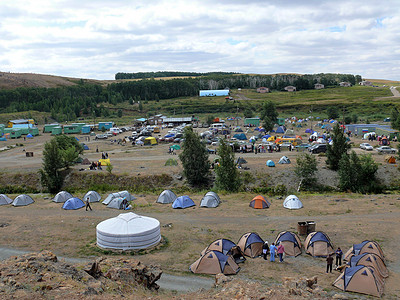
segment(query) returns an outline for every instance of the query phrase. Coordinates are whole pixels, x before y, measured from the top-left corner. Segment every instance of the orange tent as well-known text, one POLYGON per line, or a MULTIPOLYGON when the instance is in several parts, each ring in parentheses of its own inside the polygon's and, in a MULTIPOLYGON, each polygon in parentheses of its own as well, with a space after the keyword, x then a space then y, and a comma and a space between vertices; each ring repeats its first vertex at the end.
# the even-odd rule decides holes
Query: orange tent
POLYGON ((254 197, 252 201, 251 201, 249 206, 255 209, 262 209, 269 208, 270 206, 270 204, 263 196, 259 195, 255 197, 254 197))

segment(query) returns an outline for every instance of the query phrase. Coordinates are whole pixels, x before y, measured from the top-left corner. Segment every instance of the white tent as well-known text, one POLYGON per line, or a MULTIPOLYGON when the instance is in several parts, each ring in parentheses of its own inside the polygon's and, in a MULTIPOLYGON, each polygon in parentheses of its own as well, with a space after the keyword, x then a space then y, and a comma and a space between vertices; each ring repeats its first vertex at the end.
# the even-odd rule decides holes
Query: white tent
POLYGON ((289 164, 291 163, 290 159, 286 156, 282 156, 279 161, 278 163, 281 164, 289 164))
POLYGON ((128 213, 120 214, 119 216, 103 221, 96 226, 97 245, 103 248, 107 248, 127 250, 132 249, 146 249, 159 243, 161 239, 160 228, 160 222, 156 219, 144 216, 140 216, 130 212, 128 213))
POLYGON ((8 197, 4 194, 0 194, 0 205, 7 205, 12 203, 14 201, 8 197))
POLYGON ((69 193, 65 191, 61 191, 54 197, 53 202, 59 203, 63 203, 67 201, 69 199, 74 197, 69 193))
POLYGON ((285 200, 284 199, 283 206, 288 209, 301 209, 303 206, 302 202, 301 202, 297 196, 293 195, 289 195, 285 200))
POLYGON ((156 202, 158 203, 167 204, 174 202, 177 197, 172 191, 168 190, 164 190, 159 196, 156 202))
POLYGON ((99 202, 101 198, 100 194, 95 191, 90 191, 86 193, 82 199, 84 201, 86 201, 87 197, 89 197, 89 202, 99 202))
POLYGON ((128 201, 131 201, 137 199, 127 191, 120 191, 122 192, 113 193, 109 194, 106 199, 102 202, 103 204, 108 205, 111 201, 112 199, 117 198, 119 197, 124 198, 128 201))
POLYGON ((124 199, 125 198, 119 197, 112 199, 107 206, 107 208, 121 209, 125 209, 122 206, 122 201, 123 203, 124 199))
POLYGON ((213 208, 218 207, 221 201, 218 195, 214 192, 210 191, 211 192, 207 192, 200 202, 200 207, 204 207, 213 208))
POLYGON ((23 194, 18 196, 17 196, 12 203, 13 206, 24 206, 29 205, 33 203, 34 203, 34 201, 29 195, 23 194))

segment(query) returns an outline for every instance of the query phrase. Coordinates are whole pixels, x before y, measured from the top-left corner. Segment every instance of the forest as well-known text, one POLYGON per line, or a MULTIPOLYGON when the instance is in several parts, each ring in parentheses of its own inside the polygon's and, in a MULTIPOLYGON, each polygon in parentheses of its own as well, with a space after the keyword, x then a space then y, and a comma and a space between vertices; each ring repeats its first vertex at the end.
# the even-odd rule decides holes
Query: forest
POLYGON ((212 72, 204 73, 190 72, 168 71, 160 71, 156 72, 146 72, 126 73, 120 72, 115 75, 115 79, 117 80, 122 79, 146 79, 155 78, 176 77, 197 77, 201 76, 224 75, 228 75, 237 74, 239 73, 229 72, 212 72))
POLYGON ((299 75, 294 74, 272 75, 244 75, 236 74, 232 75, 218 74, 205 76, 165 80, 145 79, 134 81, 127 81, 112 83, 104 87, 99 85, 82 82, 74 86, 51 88, 18 88, 10 90, 0 90, 0 113, 8 113, 32 110, 51 113, 51 117, 59 122, 76 119, 81 116, 102 116, 106 117, 111 113, 103 105, 108 104, 116 105, 123 102, 135 103, 177 98, 198 96, 199 90, 208 89, 235 89, 239 88, 248 89, 254 89, 260 86, 268 87, 272 90, 282 91, 285 86, 290 85, 296 86, 298 91, 303 90, 314 89, 314 83, 323 83, 325 87, 338 86, 341 81, 348 81, 354 85, 362 80, 361 75, 341 74, 321 74, 299 75))

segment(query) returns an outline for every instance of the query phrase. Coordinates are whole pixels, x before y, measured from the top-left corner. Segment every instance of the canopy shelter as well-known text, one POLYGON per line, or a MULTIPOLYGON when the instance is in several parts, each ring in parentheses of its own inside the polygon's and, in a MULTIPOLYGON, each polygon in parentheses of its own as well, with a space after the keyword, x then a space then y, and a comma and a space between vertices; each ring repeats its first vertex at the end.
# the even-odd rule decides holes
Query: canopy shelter
POLYGON ((85 203, 80 199, 76 197, 73 197, 69 199, 63 204, 62 208, 66 210, 74 210, 79 209, 83 207, 85 207, 85 203))
POLYGON ((87 198, 89 198, 89 202, 99 202, 101 199, 101 197, 99 193, 95 191, 88 191, 84 196, 83 198, 82 198, 85 202, 87 198))
POLYGON ((13 200, 4 194, 0 194, 0 206, 3 205, 7 205, 12 203, 13 201, 13 200))
POLYGON ((116 217, 108 219, 99 223, 96 227, 97 245, 102 248, 107 248, 124 250, 137 249, 145 249, 156 245, 161 241, 160 226, 160 222, 156 219, 150 217, 142 216, 130 212, 121 214, 116 217))
POLYGON ((269 208, 271 204, 266 200, 264 196, 259 195, 255 197, 254 197, 250 203, 249 206, 255 209, 262 209, 269 208))
POLYGON ((295 257, 301 254, 302 253, 301 249, 302 245, 299 237, 294 232, 288 231, 281 231, 277 236, 275 240, 275 244, 281 243, 284 247, 284 251, 286 255, 291 256, 295 256, 295 257))
POLYGON ((312 255, 310 256, 319 257, 326 257, 334 253, 333 246, 332 242, 331 241, 328 236, 324 232, 318 231, 316 232, 311 232, 307 237, 305 241, 304 246, 306 253, 312 255))
POLYGON ((359 293, 381 297, 384 291, 384 281, 377 275, 375 270, 371 267, 361 265, 353 267, 346 268, 335 281, 333 284, 336 287, 344 291, 354 292, 359 293))
POLYGON ((165 204, 173 203, 177 197, 171 190, 164 190, 164 191, 160 193, 156 202, 158 203, 165 204))
POLYGON ((35 202, 34 201, 29 195, 23 194, 18 196, 13 200, 12 205, 15 206, 26 206, 31 204, 35 202))
POLYGON ((221 273, 227 275, 233 275, 239 273, 240 268, 235 262, 233 258, 229 255, 226 255, 220 252, 215 250, 210 250, 212 251, 208 251, 203 255, 188 268, 194 273, 211 274, 215 275, 221 273))
POLYGON ((207 192, 201 200, 200 205, 200 207, 214 208, 219 206, 219 205, 221 201, 219 197, 215 192, 210 191, 208 192, 207 192))
POLYGON ((262 255, 262 247, 264 243, 262 239, 258 234, 253 232, 250 232, 243 235, 242 236, 239 240, 237 244, 241 250, 244 254, 245 255, 254 258, 262 255))
POLYGON ((56 194, 57 195, 53 198, 53 202, 58 203, 63 203, 67 201, 69 199, 74 197, 68 192, 64 191, 60 191, 60 192, 56 194))
POLYGON ((120 197, 120 198, 124 198, 128 201, 131 201, 137 199, 127 191, 125 190, 126 191, 122 191, 110 194, 107 197, 102 203, 106 205, 108 205, 111 201, 112 199, 120 197))

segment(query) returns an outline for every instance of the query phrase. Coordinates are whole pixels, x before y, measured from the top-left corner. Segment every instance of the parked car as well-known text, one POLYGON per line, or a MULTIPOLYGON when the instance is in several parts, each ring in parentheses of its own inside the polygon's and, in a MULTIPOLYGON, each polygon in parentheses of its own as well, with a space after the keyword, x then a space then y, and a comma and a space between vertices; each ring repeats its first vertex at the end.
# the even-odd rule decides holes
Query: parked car
POLYGON ((311 145, 307 143, 302 143, 302 144, 295 146, 297 152, 298 151, 304 151, 308 149, 311 145))
POLYGON ((108 138, 107 134, 97 134, 95 137, 95 139, 107 139, 108 138))
POLYGON ((375 149, 377 150, 379 154, 390 153, 394 154, 395 153, 398 151, 396 149, 392 148, 389 146, 382 146, 375 149))
POLYGON ((325 153, 327 150, 327 145, 325 144, 316 144, 308 148, 308 152, 309 151, 314 154, 319 153, 325 153))
POLYGON ((368 151, 372 151, 373 149, 373 147, 368 143, 364 143, 360 144, 360 149, 368 151))

